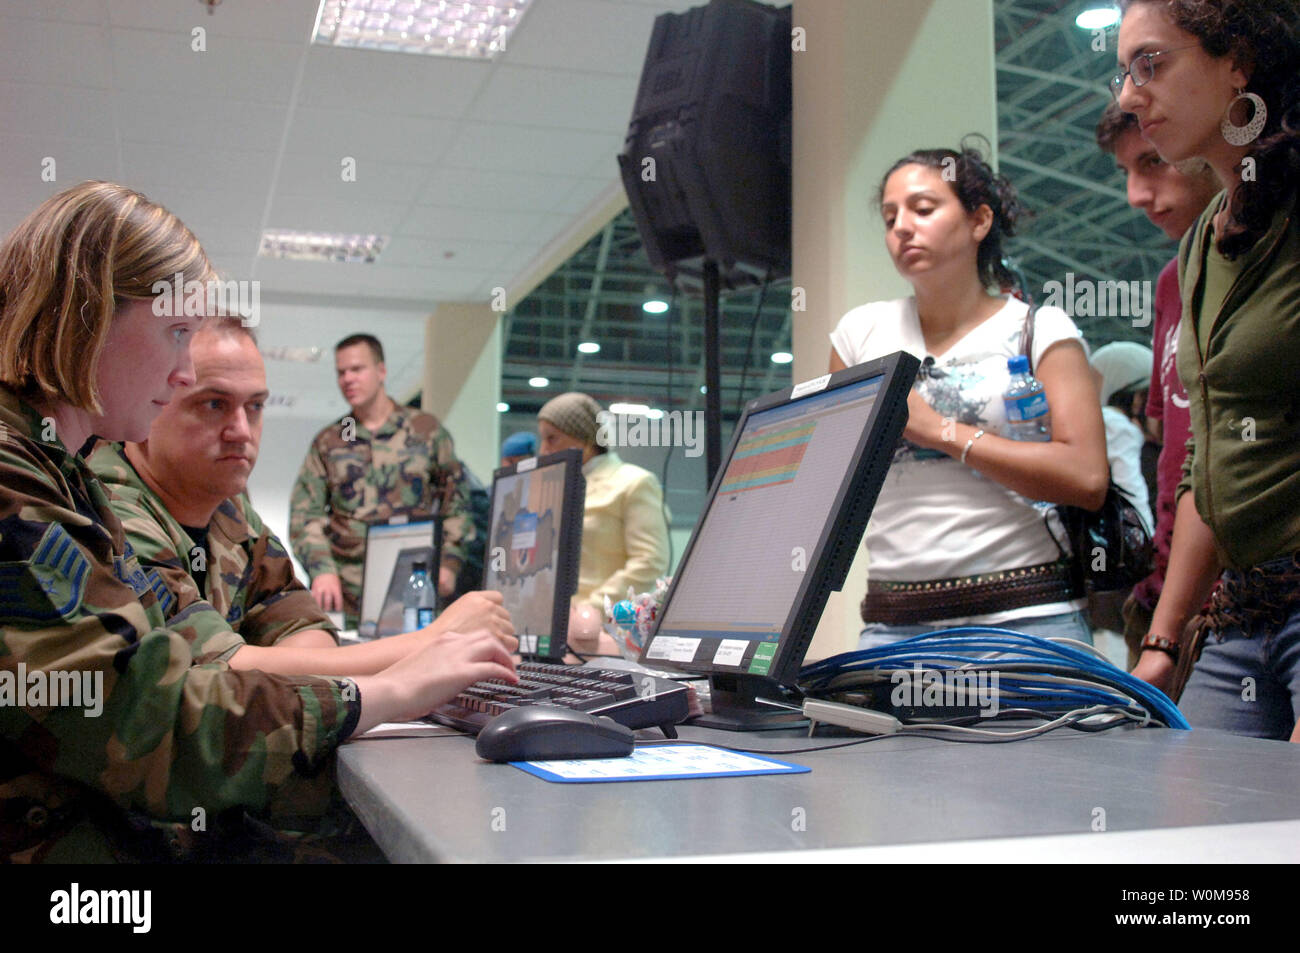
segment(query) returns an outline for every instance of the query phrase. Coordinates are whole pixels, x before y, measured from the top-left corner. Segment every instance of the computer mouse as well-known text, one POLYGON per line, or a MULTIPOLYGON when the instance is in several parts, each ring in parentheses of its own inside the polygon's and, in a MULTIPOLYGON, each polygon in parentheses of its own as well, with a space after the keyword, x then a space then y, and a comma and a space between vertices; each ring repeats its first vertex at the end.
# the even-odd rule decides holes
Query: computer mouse
POLYGON ((633 731, 608 718, 551 705, 526 705, 506 711, 492 719, 478 734, 475 752, 482 758, 496 762, 625 757, 633 753, 633 731))

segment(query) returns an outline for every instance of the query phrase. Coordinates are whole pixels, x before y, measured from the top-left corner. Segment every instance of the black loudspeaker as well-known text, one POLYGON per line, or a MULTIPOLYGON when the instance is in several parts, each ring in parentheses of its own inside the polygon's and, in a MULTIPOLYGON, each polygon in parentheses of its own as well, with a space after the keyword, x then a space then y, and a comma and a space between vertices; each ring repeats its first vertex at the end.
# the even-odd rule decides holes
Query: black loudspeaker
POLYGON ((790 149, 792 26, 791 6, 779 9, 748 0, 712 0, 707 6, 656 18, 623 151, 618 157, 623 183, 651 265, 669 275, 698 273, 702 260, 717 262, 725 285, 750 274, 784 277, 790 274, 791 218, 790 149))

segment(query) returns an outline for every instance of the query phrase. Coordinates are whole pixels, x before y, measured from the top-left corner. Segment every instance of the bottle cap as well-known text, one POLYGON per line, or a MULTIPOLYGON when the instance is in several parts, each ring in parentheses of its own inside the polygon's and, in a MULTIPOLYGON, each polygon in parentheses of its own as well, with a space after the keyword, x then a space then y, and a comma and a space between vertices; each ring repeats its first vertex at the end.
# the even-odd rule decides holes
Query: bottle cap
POLYGON ((1011 374, 1029 373, 1029 364, 1027 356, 1023 355, 1018 355, 1008 359, 1008 369, 1011 374))

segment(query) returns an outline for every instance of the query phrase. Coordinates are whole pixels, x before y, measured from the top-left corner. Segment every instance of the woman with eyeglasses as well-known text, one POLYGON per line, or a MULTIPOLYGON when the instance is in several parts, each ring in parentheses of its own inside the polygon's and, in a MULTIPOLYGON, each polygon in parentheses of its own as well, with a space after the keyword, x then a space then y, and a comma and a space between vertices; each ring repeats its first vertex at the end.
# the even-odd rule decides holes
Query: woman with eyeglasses
POLYGON ((859 648, 871 648, 936 629, 965 624, 997 625, 1044 637, 1057 636, 1092 642, 1082 597, 1059 524, 1055 541, 1035 500, 1099 508, 1107 491, 1108 473, 1101 409, 1080 333, 1064 310, 1045 306, 1035 312, 1032 340, 1025 334, 1028 308, 1024 302, 1001 292, 1017 280, 1003 262, 1002 242, 1013 233, 1021 209, 1013 186, 989 167, 977 149, 919 151, 899 159, 884 175, 877 198, 884 223, 886 244, 897 271, 914 287, 912 297, 863 305, 845 314, 832 334, 831 372, 903 349, 923 360, 922 372, 908 400, 909 420, 865 534, 870 567, 859 648), (1009 438, 1003 396, 1011 380, 1007 360, 1025 351, 1051 405, 1051 440, 1021 443, 1009 438))
POLYGON ((1141 133, 1167 161, 1205 160, 1224 188, 1183 240, 1179 258, 1183 313, 1177 361, 1191 401, 1192 445, 1179 495, 1167 579, 1134 673, 1160 687, 1176 691, 1177 682, 1196 661, 1179 703, 1193 726, 1215 727, 1258 737, 1300 740, 1300 394, 1300 208, 1300 6, 1293 0, 1126 0, 1117 50, 1120 68, 1111 85, 1120 107, 1137 116, 1141 133), (1222 572, 1221 584, 1198 627, 1202 650, 1198 661, 1184 630, 1222 572))
POLYGON ((338 743, 376 724, 422 716, 478 678, 516 679, 505 647, 487 632, 450 636, 373 675, 351 679, 267 674, 231 662, 243 644, 217 612, 202 600, 179 606, 155 570, 142 569, 108 503, 107 492, 81 458, 96 437, 145 441, 151 423, 176 390, 195 383, 188 341, 203 315, 173 315, 154 299, 172 293, 172 281, 205 282, 215 276, 197 239, 175 216, 138 193, 107 182, 86 182, 47 199, 0 244, 0 818, 0 862, 227 859, 233 846, 283 860, 292 840, 250 843, 268 822, 290 824, 332 812, 331 756, 338 743))

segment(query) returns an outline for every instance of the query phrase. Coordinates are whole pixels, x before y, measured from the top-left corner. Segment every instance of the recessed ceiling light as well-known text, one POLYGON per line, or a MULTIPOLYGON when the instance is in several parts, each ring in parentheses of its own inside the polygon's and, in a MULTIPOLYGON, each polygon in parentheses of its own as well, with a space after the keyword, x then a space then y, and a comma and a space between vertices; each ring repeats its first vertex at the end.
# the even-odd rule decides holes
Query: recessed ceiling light
POLYGON ((504 49, 532 0, 321 0, 312 37, 314 44, 405 53, 468 58, 496 58, 504 49))
POLYGON ((701 385, 698 391, 702 394, 707 394, 707 385, 701 385))
POLYGON ((580 353, 587 354, 593 354, 598 353, 601 349, 600 344, 595 342, 582 342, 577 345, 577 349, 580 353))
POLYGON ((388 241, 388 236, 297 231, 278 229, 263 230, 258 255, 265 257, 295 260, 358 263, 375 263, 388 241))
POLYGON ((770 359, 772 363, 783 365, 791 363, 794 360, 793 355, 787 352, 777 352, 772 354, 770 359))
POLYGON ((510 405, 505 402, 497 402, 496 408, 499 413, 504 413, 510 411, 510 405))
POLYGON ((1086 30, 1107 29, 1119 23, 1121 18, 1119 10, 1114 7, 1109 6, 1086 9, 1077 16, 1075 22, 1078 27, 1086 30))
POLYGON ((651 314, 660 314, 665 313, 668 309, 668 303, 659 299, 652 299, 643 303, 642 307, 644 312, 651 314))
POLYGON ((530 386, 537 388, 544 388, 548 386, 550 382, 548 378, 540 376, 532 377, 529 381, 530 386))

